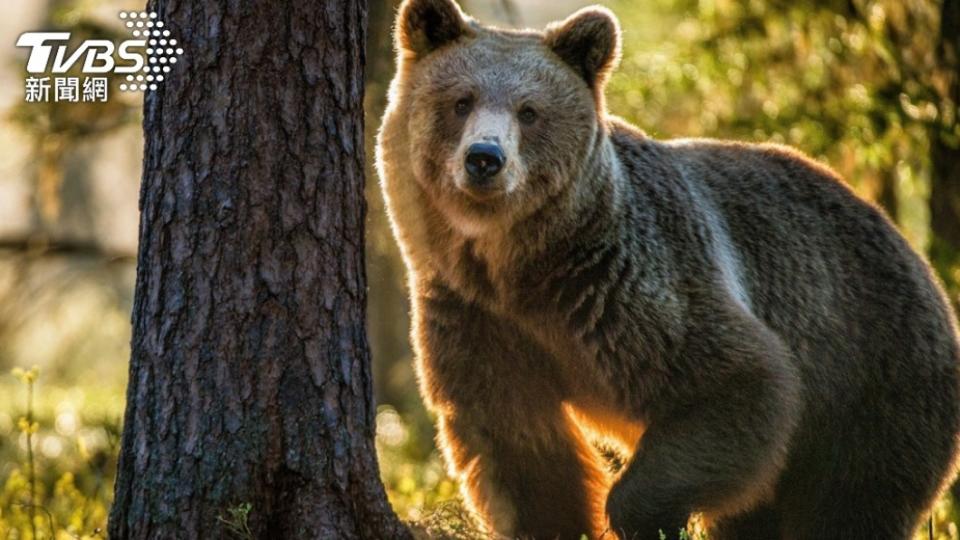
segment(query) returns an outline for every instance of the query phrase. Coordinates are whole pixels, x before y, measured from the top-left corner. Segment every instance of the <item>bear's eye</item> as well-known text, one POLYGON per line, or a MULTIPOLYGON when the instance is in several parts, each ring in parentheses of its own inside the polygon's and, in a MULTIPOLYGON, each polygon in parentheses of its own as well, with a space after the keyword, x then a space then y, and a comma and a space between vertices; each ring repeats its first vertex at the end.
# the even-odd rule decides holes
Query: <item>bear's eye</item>
POLYGON ((536 121, 537 117, 537 113, 532 107, 528 106, 523 106, 518 113, 518 117, 520 121, 524 124, 529 125, 536 121))
POLYGON ((458 100, 455 104, 455 113, 459 116, 466 116, 470 112, 472 104, 470 98, 465 97, 458 100))

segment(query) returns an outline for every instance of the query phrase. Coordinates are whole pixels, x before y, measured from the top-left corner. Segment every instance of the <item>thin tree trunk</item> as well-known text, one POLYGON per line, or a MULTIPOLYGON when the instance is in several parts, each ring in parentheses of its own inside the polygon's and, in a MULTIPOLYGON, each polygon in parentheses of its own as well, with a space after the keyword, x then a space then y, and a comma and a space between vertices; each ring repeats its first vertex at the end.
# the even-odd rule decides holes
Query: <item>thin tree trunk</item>
POLYGON ((942 6, 940 41, 938 49, 938 59, 940 66, 937 77, 938 89, 944 104, 940 121, 932 128, 931 145, 931 160, 932 170, 930 203, 932 240, 930 252, 931 260, 943 279, 954 306, 960 308, 960 209, 960 129, 958 119, 960 100, 960 0, 944 0, 942 6))
MULTIPOLYGON (((374 361, 375 395, 380 402, 391 403, 404 411, 404 401, 409 400, 409 388, 414 384, 412 370, 412 353, 409 343, 409 305, 405 281, 405 269, 390 227, 381 190, 376 182, 368 182, 366 193, 369 209, 368 222, 367 265, 372 301, 376 303, 369 313, 377 315, 368 319, 369 334, 374 361), (410 379, 404 384, 396 384, 396 371, 408 374, 410 379)), ((366 73, 366 109, 368 164, 367 172, 370 178, 375 178, 373 148, 380 119, 386 106, 387 88, 393 73, 392 24, 400 0, 371 0, 367 3, 369 18, 369 31, 367 39, 367 49, 369 56, 366 73)))
POLYGON ((362 103, 366 12, 363 0, 337 2, 158 0, 150 5, 186 52, 159 90, 145 98, 145 142, 138 265, 128 399, 114 505, 110 521, 110 538, 233 538, 224 521, 237 528, 247 525, 253 538, 404 538, 410 536, 389 507, 379 475, 374 445, 372 387, 365 325, 365 307, 362 103), (249 503, 249 517, 236 511, 249 503))
POLYGON ((877 195, 877 202, 884 210, 894 223, 899 223, 899 201, 896 184, 897 178, 897 173, 893 170, 888 170, 880 173, 879 181, 879 187, 877 195))

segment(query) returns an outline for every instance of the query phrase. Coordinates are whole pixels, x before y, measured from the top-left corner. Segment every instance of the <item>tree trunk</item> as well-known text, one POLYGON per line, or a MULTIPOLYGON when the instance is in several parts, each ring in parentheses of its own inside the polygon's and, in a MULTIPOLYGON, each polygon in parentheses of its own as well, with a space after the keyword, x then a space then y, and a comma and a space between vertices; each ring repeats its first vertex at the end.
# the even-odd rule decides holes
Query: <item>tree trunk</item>
POLYGON ((363 0, 337 2, 157 0, 150 6, 186 51, 159 89, 145 98, 145 142, 139 250, 128 399, 114 505, 110 521, 110 538, 236 538, 229 529, 250 527, 240 538, 405 538, 409 535, 388 506, 380 479, 374 445, 372 388, 365 319, 362 97, 366 14, 363 0))
POLYGON ((960 308, 960 209, 960 129, 958 119, 960 100, 960 0, 943 0, 940 39, 937 53, 940 67, 936 81, 939 87, 937 92, 942 96, 941 119, 932 129, 931 144, 931 162, 932 170, 930 203, 932 240, 930 254, 931 260, 944 281, 954 306, 960 308))
POLYGON ((879 188, 876 197, 876 202, 880 205, 895 224, 899 224, 899 200, 897 190, 897 174, 895 170, 887 170, 879 173, 879 188))

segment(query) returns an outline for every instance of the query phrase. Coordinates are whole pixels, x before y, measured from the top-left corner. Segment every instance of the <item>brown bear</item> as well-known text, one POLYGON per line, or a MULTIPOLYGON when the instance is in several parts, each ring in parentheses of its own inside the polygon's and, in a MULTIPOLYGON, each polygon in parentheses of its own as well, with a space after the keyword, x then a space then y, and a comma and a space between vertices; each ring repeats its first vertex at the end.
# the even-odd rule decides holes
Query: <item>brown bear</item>
POLYGON ((694 512, 702 515, 713 539, 908 539, 951 474, 960 426, 960 358, 955 320, 929 268, 876 208, 858 199, 831 170, 786 147, 703 140, 658 141, 606 112, 603 91, 621 49, 618 22, 606 8, 587 8, 541 32, 500 30, 467 18, 452 0, 406 0, 395 23, 398 66, 378 143, 378 165, 393 227, 409 271, 418 375, 423 396, 438 419, 439 444, 470 505, 494 532, 516 537, 653 539, 676 535, 694 512), (622 471, 613 476, 591 443, 596 436, 618 441, 626 457, 622 471))

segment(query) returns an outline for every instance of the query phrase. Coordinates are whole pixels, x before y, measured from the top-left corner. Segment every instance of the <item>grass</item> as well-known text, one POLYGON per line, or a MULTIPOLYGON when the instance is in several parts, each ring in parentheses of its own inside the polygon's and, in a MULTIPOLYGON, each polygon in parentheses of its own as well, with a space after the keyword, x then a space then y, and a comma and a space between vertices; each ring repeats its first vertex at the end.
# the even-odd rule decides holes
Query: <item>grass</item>
POLYGON ((122 390, 104 395, 97 389, 84 390, 77 388, 40 386, 38 369, 14 370, 14 377, 0 381, 0 509, 0 539, 74 539, 105 538, 106 519, 111 499, 119 436, 119 424, 122 390))
MULTIPOLYGON (((0 539, 48 540, 83 540, 106 537, 107 517, 112 500, 124 400, 123 383, 63 385, 49 382, 34 368, 0 375, 0 539)), ((393 407, 383 406, 378 409, 378 454, 388 495, 398 514, 422 534, 434 538, 464 539, 484 537, 459 502, 457 485, 447 477, 438 454, 434 451, 424 455, 422 435, 404 422, 393 407)), ((242 540, 253 537, 247 526, 247 518, 256 500, 226 510, 218 518, 235 538, 242 540)))
MULTIPOLYGON (((47 385, 36 369, 17 370, 11 375, 0 375, 0 540, 81 540, 106 538, 107 517, 112 500, 123 403, 123 384, 47 385)), ((436 451, 423 454, 424 435, 406 423, 391 406, 380 406, 377 416, 377 447, 386 491, 398 515, 410 524, 416 538, 459 540, 489 538, 459 501, 457 484, 448 477, 436 451)), ((948 495, 936 503, 933 513, 937 540, 958 540, 958 512, 948 495)), ((253 538, 246 521, 257 501, 251 501, 226 510, 219 519, 236 539, 245 540, 253 538)), ((918 530, 914 540, 928 540, 927 527, 918 530)), ((700 534, 679 536, 685 540, 704 540, 700 534)))

